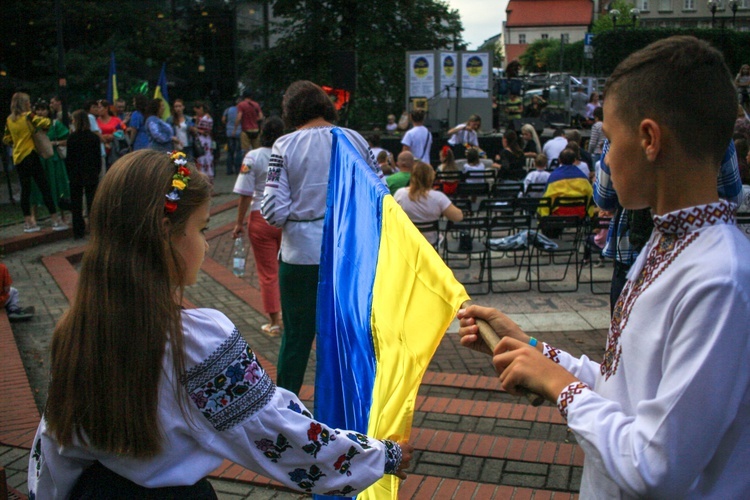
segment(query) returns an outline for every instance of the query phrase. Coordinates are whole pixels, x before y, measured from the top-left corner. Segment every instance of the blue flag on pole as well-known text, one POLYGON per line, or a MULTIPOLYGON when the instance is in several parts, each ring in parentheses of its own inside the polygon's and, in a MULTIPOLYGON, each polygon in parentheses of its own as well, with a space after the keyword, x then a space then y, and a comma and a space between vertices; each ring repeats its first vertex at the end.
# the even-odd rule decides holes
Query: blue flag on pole
POLYGON ((171 116, 168 93, 167 85, 166 70, 166 63, 163 63, 160 75, 155 89, 154 98, 162 100, 164 104, 164 110, 161 117, 164 121, 171 116))
POLYGON ((108 78, 106 99, 110 104, 114 104, 115 100, 119 99, 119 95, 117 85, 117 76, 115 58, 115 54, 113 50, 110 57, 109 74, 108 78))

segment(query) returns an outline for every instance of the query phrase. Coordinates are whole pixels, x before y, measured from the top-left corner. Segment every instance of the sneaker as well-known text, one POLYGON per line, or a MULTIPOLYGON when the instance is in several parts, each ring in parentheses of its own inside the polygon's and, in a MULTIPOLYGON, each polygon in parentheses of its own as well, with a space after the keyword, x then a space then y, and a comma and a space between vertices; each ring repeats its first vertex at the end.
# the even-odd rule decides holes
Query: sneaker
POLYGON ((594 267, 599 268, 604 268, 605 266, 605 261, 601 260, 598 260, 594 267))
POLYGON ((17 309, 7 313, 7 315, 10 322, 17 322, 29 320, 33 317, 33 313, 26 312, 22 309, 17 309))
POLYGON ((31 233, 40 231, 40 227, 36 224, 32 224, 24 223, 24 230, 23 228, 24 233, 31 233))
POLYGON ((66 230, 70 227, 61 220, 59 220, 52 223, 52 230, 55 231, 64 231, 66 230))

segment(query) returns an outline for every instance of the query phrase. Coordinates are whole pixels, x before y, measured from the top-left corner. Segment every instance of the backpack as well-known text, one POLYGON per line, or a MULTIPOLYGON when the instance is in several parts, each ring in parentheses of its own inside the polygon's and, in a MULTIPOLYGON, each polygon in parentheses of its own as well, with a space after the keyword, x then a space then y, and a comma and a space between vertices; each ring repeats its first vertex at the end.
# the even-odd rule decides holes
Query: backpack
POLYGON ((114 133, 114 138, 110 145, 110 151, 108 157, 108 162, 110 165, 126 154, 132 151, 132 146, 129 138, 127 134, 120 130, 119 130, 114 133))

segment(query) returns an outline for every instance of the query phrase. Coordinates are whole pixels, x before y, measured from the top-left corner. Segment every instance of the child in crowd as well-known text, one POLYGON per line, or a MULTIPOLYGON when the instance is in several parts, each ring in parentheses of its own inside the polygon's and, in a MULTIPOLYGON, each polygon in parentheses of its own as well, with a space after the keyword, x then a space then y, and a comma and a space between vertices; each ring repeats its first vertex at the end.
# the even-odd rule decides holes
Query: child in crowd
POLYGON ((224 314, 212 309, 182 309, 184 287, 194 284, 209 245, 205 239, 210 209, 210 180, 179 152, 167 153, 148 150, 129 153, 113 165, 97 190, 91 216, 91 240, 84 255, 75 299, 55 330, 52 341, 49 398, 33 444, 28 471, 28 487, 32 498, 217 498, 205 477, 227 459, 300 491, 334 495, 356 494, 388 473, 404 478, 414 449, 406 443, 382 441, 353 432, 331 428, 315 420, 296 395, 275 385, 235 326, 224 314))
POLYGON ((524 180, 524 192, 528 196, 538 198, 544 194, 544 189, 529 193, 528 191, 531 184, 543 184, 545 186, 551 173, 546 170, 548 160, 546 155, 539 153, 534 160, 535 171, 533 170, 527 174, 524 180))
POLYGON ((28 320, 34 316, 35 310, 33 306, 22 308, 19 305, 19 293, 17 289, 11 286, 13 282, 6 265, 0 262, 0 307, 5 307, 8 318, 11 322, 16 322, 28 320))
POLYGON ((577 358, 525 334, 505 315, 492 309, 475 306, 459 311, 461 344, 481 350, 474 318, 486 319, 502 338, 494 350, 493 362, 505 389, 517 395, 522 387, 554 401, 585 453, 581 498, 745 498, 750 488, 746 465, 750 460, 750 371, 746 362, 750 356, 747 328, 750 318, 750 243, 734 225, 734 205, 717 197, 717 174, 731 133, 736 111, 735 89, 720 51, 693 37, 679 36, 661 40, 627 57, 614 71, 607 82, 604 131, 612 143, 606 159, 622 206, 627 209, 652 208, 654 231, 628 274, 628 280, 616 304, 601 364, 584 357, 577 358))
MULTIPOLYGON (((466 175, 469 172, 480 172, 485 170, 485 165, 481 162, 479 149, 475 148, 468 148, 466 151, 466 162, 463 167, 463 171, 466 175)), ((487 182, 482 178, 477 178, 467 177, 465 181, 467 183, 480 183, 487 182)))
POLYGON ((392 157, 389 152, 385 150, 381 150, 376 156, 376 160, 382 171, 385 176, 388 176, 394 173, 398 172, 398 170, 393 163, 392 157))

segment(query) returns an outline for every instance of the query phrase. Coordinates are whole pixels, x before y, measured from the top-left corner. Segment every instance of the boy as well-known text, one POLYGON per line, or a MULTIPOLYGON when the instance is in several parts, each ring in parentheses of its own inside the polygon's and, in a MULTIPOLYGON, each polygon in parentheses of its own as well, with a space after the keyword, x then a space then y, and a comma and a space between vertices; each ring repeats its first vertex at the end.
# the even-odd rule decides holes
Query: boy
POLYGON ((401 141, 402 145, 402 151, 407 151, 411 152, 416 160, 421 160, 430 165, 430 154, 432 143, 432 136, 430 132, 424 125, 425 111, 421 109, 415 109, 411 111, 411 119, 413 124, 413 128, 409 129, 404 135, 401 141))
POLYGON ((529 197, 539 198, 543 196, 544 192, 543 190, 529 192, 529 187, 531 184, 540 185, 546 185, 551 172, 546 171, 547 165, 547 157, 543 153, 539 153, 534 160, 535 169, 527 174, 523 182, 524 184, 524 193, 529 197))
POLYGON ((11 286, 12 279, 5 264, 0 263, 0 305, 5 307, 8 317, 11 322, 15 322, 28 320, 33 317, 35 310, 33 306, 22 308, 19 305, 19 294, 17 289, 11 286))
POLYGON ((631 55, 616 68, 607 84, 603 128, 611 143, 608 159, 612 180, 622 205, 628 209, 653 208, 654 232, 628 274, 628 281, 616 305, 602 363, 572 356, 526 335, 504 315, 494 310, 474 306, 460 312, 462 344, 480 350, 473 317, 486 318, 503 339, 496 348, 493 362, 505 388, 516 395, 522 386, 555 402, 586 454, 580 498, 666 497, 675 498, 743 498, 750 489, 750 479, 745 466, 750 460, 750 372, 746 365, 750 350, 746 328, 750 318, 750 244, 734 225, 734 206, 717 197, 717 171, 731 134, 736 105, 731 77, 720 53, 702 40, 680 36, 661 40, 631 55))

